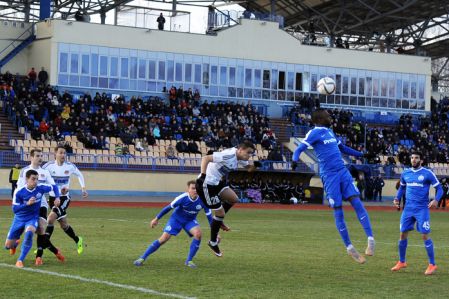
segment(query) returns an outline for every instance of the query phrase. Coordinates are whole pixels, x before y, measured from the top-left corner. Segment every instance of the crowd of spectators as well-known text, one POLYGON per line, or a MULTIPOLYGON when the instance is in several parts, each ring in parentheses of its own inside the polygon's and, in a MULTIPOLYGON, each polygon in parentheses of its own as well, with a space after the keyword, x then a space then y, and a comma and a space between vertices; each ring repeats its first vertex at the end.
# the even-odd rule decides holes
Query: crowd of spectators
MULTIPOLYGON (((204 141, 208 147, 215 149, 236 146, 244 139, 263 144, 268 148, 275 146, 275 137, 269 126, 269 119, 258 112, 250 102, 245 103, 201 101, 199 92, 172 87, 167 91, 168 101, 158 97, 141 98, 132 96, 128 101, 122 96, 113 97, 105 93, 85 94, 77 98, 66 91, 61 93, 50 85, 36 81, 35 71, 31 77, 16 76, 6 73, 1 76, 2 88, 1 98, 13 114, 15 121, 28 129, 33 139, 52 140, 61 141, 65 135, 76 135, 78 140, 84 144, 86 148, 101 149, 107 148, 106 137, 120 137, 125 145, 133 144, 136 139, 141 140, 141 147, 154 145, 157 139, 171 139, 191 141, 204 141)), ((189 152, 197 152, 197 149, 190 149, 189 152)))

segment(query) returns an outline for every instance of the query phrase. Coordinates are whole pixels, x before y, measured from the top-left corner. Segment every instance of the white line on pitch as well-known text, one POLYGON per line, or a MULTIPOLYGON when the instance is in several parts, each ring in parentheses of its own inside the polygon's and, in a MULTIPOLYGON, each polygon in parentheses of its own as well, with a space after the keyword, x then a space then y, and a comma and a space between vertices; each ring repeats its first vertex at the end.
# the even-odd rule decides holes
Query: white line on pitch
POLYGON ((31 272, 39 273, 44 274, 76 280, 84 282, 101 284, 119 288, 124 289, 150 294, 161 296, 176 298, 187 299, 197 299, 194 297, 190 297, 177 294, 169 293, 164 293, 160 292, 150 289, 128 285, 115 283, 103 280, 94 279, 86 278, 80 276, 65 274, 43 270, 30 268, 26 267, 24 268, 18 268, 13 265, 6 264, 4 263, 0 263, 0 267, 9 268, 31 272))

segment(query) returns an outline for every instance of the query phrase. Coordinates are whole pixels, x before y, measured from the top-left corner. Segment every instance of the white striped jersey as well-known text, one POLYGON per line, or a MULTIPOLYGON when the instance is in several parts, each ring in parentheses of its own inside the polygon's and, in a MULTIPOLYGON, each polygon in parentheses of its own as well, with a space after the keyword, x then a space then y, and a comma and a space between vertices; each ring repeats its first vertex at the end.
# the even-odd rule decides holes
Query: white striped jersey
POLYGON ((238 160, 236 154, 238 148, 230 148, 222 151, 213 153, 213 161, 208 164, 206 172, 206 176, 205 183, 211 185, 218 185, 223 176, 225 176, 230 172, 237 169, 239 167, 244 167, 250 164, 248 161, 238 160))
MULTIPOLYGON (((73 163, 65 161, 62 165, 58 165, 56 161, 50 161, 43 166, 44 169, 48 170, 50 174, 53 178, 55 182, 58 187, 60 192, 63 187, 69 188, 70 184, 70 178, 72 174, 77 175, 81 188, 85 188, 84 178, 82 174, 77 167, 73 163)), ((50 196, 54 196, 54 192, 50 192, 50 196)))

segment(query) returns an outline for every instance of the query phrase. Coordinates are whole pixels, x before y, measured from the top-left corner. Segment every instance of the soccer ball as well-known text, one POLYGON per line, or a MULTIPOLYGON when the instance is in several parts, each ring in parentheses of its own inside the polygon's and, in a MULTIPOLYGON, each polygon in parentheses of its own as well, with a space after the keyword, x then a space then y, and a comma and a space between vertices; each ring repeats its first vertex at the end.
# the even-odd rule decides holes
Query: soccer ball
POLYGON ((294 204, 298 204, 298 199, 294 197, 291 197, 290 199, 290 203, 294 204))
POLYGON ((323 77, 325 78, 320 79, 317 84, 317 89, 320 94, 326 95, 330 95, 334 93, 336 89, 336 85, 334 80, 332 78, 328 77, 323 77))

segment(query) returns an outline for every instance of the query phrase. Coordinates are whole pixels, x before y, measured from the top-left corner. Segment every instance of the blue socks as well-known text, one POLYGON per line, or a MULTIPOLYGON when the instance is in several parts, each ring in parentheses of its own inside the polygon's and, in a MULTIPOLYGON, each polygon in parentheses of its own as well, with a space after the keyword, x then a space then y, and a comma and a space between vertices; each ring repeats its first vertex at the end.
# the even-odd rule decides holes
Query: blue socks
POLYGON ((190 250, 186 262, 191 261, 196 254, 200 246, 201 240, 196 240, 198 239, 193 238, 190 246, 190 250))
POLYGON ((145 259, 151 254, 155 252, 160 246, 161 245, 159 241, 157 240, 156 240, 149 246, 148 247, 144 253, 141 257, 141 258, 145 259))
POLYGON ((335 222, 337 229, 338 230, 345 245, 347 247, 352 244, 351 243, 348 231, 344 220, 344 216, 342 207, 338 207, 340 208, 334 208, 334 214, 335 222))
POLYGON ((426 249, 430 264, 435 265, 434 254, 434 248, 433 243, 431 239, 428 239, 424 241, 425 249, 426 249))
POLYGON ((18 260, 23 261, 26 257, 28 253, 32 247, 33 235, 35 234, 31 231, 27 231, 26 230, 25 235, 21 248, 21 252, 20 256, 18 260))
POLYGON ((405 240, 399 240, 398 244, 399 254, 399 258, 400 262, 404 263, 405 261, 407 245, 408 245, 408 239, 403 239, 405 240))
POLYGON ((373 234, 368 214, 361 201, 359 198, 353 198, 350 202, 355 211, 358 218, 368 238, 369 237, 373 237, 373 234))

